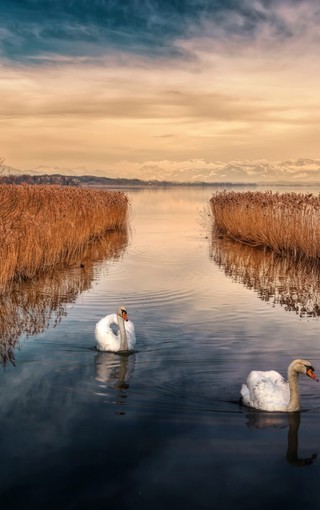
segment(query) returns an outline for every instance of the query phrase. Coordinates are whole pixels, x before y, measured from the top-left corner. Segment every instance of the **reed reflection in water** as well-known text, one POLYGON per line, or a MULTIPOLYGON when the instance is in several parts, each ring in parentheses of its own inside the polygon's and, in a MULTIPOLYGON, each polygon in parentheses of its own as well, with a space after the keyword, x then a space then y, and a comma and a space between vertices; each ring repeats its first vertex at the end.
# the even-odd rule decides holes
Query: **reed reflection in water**
POLYGON ((66 314, 67 305, 75 302, 79 294, 91 288, 93 281, 97 278, 98 270, 97 262, 107 259, 116 259, 120 257, 128 243, 128 236, 127 232, 112 231, 102 238, 93 241, 84 248, 81 255, 81 259, 74 260, 74 265, 66 270, 62 267, 49 270, 37 278, 21 282, 12 282, 9 290, 5 287, 0 294, 0 364, 5 365, 9 362, 15 363, 14 351, 18 344, 18 340, 21 335, 28 337, 41 333, 50 327, 55 327, 66 314))
POLYGON ((224 270, 225 275, 235 281, 256 292, 261 300, 282 306, 287 311, 294 312, 301 317, 306 316, 315 318, 320 316, 320 264, 305 261, 295 262, 289 257, 282 257, 268 250, 253 247, 225 239, 216 238, 213 234, 210 250, 210 256, 217 265, 224 270))

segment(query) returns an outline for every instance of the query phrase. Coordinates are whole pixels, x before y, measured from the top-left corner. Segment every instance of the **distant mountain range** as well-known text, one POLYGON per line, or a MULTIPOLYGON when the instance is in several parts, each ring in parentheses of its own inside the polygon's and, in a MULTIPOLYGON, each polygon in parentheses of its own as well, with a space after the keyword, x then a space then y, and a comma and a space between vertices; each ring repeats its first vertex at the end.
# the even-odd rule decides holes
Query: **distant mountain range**
POLYGON ((107 169, 88 169, 84 167, 72 168, 44 166, 33 169, 23 170, 7 167, 7 174, 17 175, 21 174, 38 175, 47 175, 58 174, 71 177, 92 176, 115 179, 136 179, 146 181, 169 181, 195 183, 205 182, 210 183, 276 183, 288 184, 311 183, 320 183, 320 159, 300 159, 277 162, 270 162, 266 160, 221 162, 207 162, 203 160, 197 160, 178 162, 167 161, 153 162, 147 162, 142 164, 126 162, 118 163, 112 167, 108 165, 107 169))

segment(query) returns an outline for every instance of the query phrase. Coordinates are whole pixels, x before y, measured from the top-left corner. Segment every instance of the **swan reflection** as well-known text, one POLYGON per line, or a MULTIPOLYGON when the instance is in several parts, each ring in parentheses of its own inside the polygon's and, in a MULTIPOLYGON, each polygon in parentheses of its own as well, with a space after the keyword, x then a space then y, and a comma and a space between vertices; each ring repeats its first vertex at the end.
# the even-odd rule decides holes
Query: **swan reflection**
MULTIPOLYGON (((98 352, 94 359, 95 378, 99 385, 99 390, 96 394, 104 397, 108 397, 108 389, 119 390, 119 393, 116 393, 116 400, 112 402, 119 406, 126 405, 125 399, 127 399, 129 386, 128 382, 132 376, 134 371, 136 357, 134 353, 129 353, 125 355, 115 355, 114 353, 106 352, 98 352)), ((123 412, 119 414, 125 414, 123 412)), ((113 392, 112 399, 114 396, 113 392)))
POLYGON ((301 413, 299 412, 292 413, 274 414, 260 412, 256 412, 246 415, 247 421, 247 426, 250 428, 260 429, 273 428, 289 428, 288 433, 288 438, 286 455, 286 459, 289 464, 299 467, 312 464, 317 459, 317 452, 307 457, 298 457, 298 434, 301 418, 301 413))
POLYGON ((14 352, 18 345, 18 340, 21 335, 28 337, 36 335, 41 333, 50 327, 55 327, 67 313, 66 309, 68 304, 73 303, 82 292, 90 289, 99 269, 97 262, 107 259, 116 259, 120 257, 127 245, 128 241, 127 232, 118 232, 114 231, 107 234, 104 238, 94 241, 82 249, 81 259, 69 261, 70 267, 66 268, 57 268, 49 270, 37 278, 28 281, 18 282, 11 282, 9 287, 0 288, 0 363, 5 366, 8 362, 15 363, 14 352))
POLYGON ((270 302, 274 305, 281 305, 288 311, 292 311, 300 316, 320 317, 320 266, 315 263, 304 261, 295 262, 288 257, 283 258, 270 251, 249 246, 229 240, 216 238, 213 232, 210 250, 210 256, 217 265, 224 270, 225 275, 235 281, 256 292, 261 300, 270 302))

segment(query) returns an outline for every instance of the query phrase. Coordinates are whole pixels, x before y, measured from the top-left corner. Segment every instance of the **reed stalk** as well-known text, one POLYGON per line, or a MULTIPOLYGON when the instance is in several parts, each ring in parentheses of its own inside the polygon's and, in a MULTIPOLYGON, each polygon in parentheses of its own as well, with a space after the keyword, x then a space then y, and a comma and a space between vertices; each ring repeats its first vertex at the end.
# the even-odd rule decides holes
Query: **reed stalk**
POLYGON ((224 191, 215 193, 209 202, 214 222, 214 227, 218 235, 222 235, 237 241, 255 246, 266 247, 281 255, 292 255, 296 260, 303 259, 309 259, 318 260, 320 256, 320 195, 291 193, 255 192, 236 192, 224 191))
POLYGON ((113 230, 126 230, 127 226, 128 206, 128 197, 123 193, 103 190, 53 186, 8 185, 2 184, 0 188, 0 290, 8 281, 12 280, 33 278, 36 274, 60 264, 69 265, 81 257, 87 244, 113 230))

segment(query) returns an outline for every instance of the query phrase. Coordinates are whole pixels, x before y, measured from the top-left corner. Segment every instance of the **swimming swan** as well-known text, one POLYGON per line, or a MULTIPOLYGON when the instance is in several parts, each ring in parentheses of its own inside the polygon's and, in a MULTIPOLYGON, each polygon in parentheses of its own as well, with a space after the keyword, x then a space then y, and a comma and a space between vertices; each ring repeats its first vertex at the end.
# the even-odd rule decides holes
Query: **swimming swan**
POLYGON ((247 384, 243 384, 241 390, 242 401, 245 406, 265 411, 295 412, 300 410, 300 402, 298 380, 299 373, 304 374, 317 381, 318 381, 313 368, 310 362, 302 359, 293 360, 288 369, 288 378, 287 382, 277 371, 253 371, 248 375, 247 384))
POLYGON ((108 315, 100 320, 95 327, 95 338, 97 342, 97 349, 100 351, 123 352, 133 351, 135 346, 136 340, 134 326, 132 322, 128 320, 128 316, 126 307, 122 306, 118 308, 117 313, 108 315), (116 335, 112 330, 111 325, 114 324, 119 328, 116 335))

